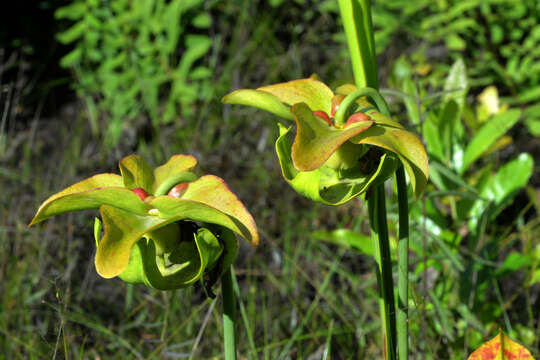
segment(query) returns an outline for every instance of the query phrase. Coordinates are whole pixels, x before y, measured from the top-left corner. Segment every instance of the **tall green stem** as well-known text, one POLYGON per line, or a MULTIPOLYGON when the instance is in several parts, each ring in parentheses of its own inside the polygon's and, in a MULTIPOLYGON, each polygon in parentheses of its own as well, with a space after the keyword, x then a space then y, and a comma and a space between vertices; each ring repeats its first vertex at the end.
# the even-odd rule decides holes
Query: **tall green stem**
MULTIPOLYGON (((392 268, 386 214, 384 186, 381 184, 374 187, 368 198, 368 207, 374 245, 375 260, 377 264, 377 276, 379 287, 379 302, 384 338, 385 359, 396 360, 396 335, 395 304, 392 274, 392 268)), ((361 93, 368 87, 378 91, 378 80, 374 36, 371 17, 371 0, 339 0, 340 11, 344 26, 356 85, 361 93)), ((388 112, 387 108, 383 109, 376 101, 380 111, 388 112)), ((406 355, 399 360, 407 360, 406 355)), ((403 337, 407 338, 406 330, 403 337)), ((402 227, 400 221, 400 232, 402 227)))
POLYGON ((396 177, 398 200, 399 228, 398 239, 398 307, 397 318, 398 354, 400 360, 406 360, 408 357, 408 262, 409 240, 408 203, 407 188, 403 166, 399 166, 396 173, 396 177))
POLYGON ((376 89, 379 87, 377 71, 375 47, 371 16, 371 0, 339 0, 339 5, 348 45, 356 85, 360 88, 365 87, 370 87, 376 89))
POLYGON ((392 274, 392 268, 387 224, 384 185, 380 184, 372 188, 372 192, 368 197, 368 205, 374 250, 374 257, 376 264, 376 270, 379 287, 379 304, 383 329, 384 349, 385 359, 396 360, 396 353, 395 349, 396 339, 395 314, 395 305, 392 274))
POLYGON ((228 269, 223 275, 221 279, 222 285, 223 309, 223 326, 224 340, 225 360, 237 360, 236 347, 235 324, 236 312, 236 308, 231 269, 228 269))

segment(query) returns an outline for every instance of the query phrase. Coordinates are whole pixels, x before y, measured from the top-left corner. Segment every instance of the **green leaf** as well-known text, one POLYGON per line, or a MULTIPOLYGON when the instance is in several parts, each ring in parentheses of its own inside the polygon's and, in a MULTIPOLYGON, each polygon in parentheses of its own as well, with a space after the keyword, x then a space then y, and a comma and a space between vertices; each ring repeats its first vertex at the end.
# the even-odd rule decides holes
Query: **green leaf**
POLYGON ((309 108, 313 111, 323 111, 330 115, 331 111, 331 101, 334 95, 332 91, 324 83, 313 78, 308 78, 286 82, 258 88, 257 90, 271 94, 278 98, 282 102, 291 106, 298 103, 306 103, 309 108))
POLYGON ((511 252, 505 259, 502 265, 496 270, 495 275, 498 276, 503 275, 507 273, 516 271, 530 266, 532 262, 530 257, 520 253, 516 252, 511 252))
POLYGON ((459 107, 460 111, 462 111, 465 103, 465 96, 467 92, 468 86, 467 76, 466 71, 465 65, 462 59, 457 59, 454 63, 446 79, 444 87, 444 91, 450 92, 444 96, 443 101, 445 103, 451 100, 455 101, 459 107))
MULTIPOLYGON (((497 215, 508 203, 515 195, 518 190, 524 188, 532 174, 534 163, 532 156, 526 153, 522 153, 518 157, 507 163, 499 169, 495 175, 489 178, 486 183, 482 188, 480 194, 481 197, 492 201, 493 207, 489 209, 489 220, 497 215)), ((479 200, 474 203, 470 213, 471 217, 470 227, 475 228, 478 221, 487 209, 484 200, 479 200)))
POLYGON ((374 122, 370 120, 355 123, 344 129, 340 129, 329 125, 322 119, 314 115, 308 106, 304 103, 300 103, 292 106, 291 111, 295 118, 297 126, 297 134, 292 147, 292 157, 294 165, 299 171, 309 171, 314 170, 323 165, 342 144, 371 126, 374 122))
POLYGON ((115 174, 99 174, 77 183, 48 198, 40 207, 29 225, 31 226, 53 216, 67 212, 72 211, 91 209, 98 209, 102 204, 107 204, 139 214, 146 214, 150 207, 149 205, 141 201, 139 197, 131 191, 122 186, 122 178, 115 174))
POLYGON ((377 146, 393 152, 400 158, 409 177, 416 199, 424 191, 427 184, 428 174, 428 160, 424 147, 419 138, 410 132, 402 129, 390 127, 375 125, 349 141, 358 144, 367 144, 377 146))
POLYGON ((119 164, 120 172, 121 172, 124 185, 127 189, 141 188, 150 194, 152 193, 155 181, 154 177, 153 170, 141 156, 137 155, 131 155, 122 159, 119 164))
POLYGON ((520 117, 521 111, 517 109, 513 109, 496 115, 483 126, 473 138, 472 138, 465 151, 463 163, 461 170, 461 174, 488 149, 492 145, 514 125, 516 124, 520 117))
POLYGON ((229 94, 222 98, 222 102, 226 104, 234 104, 255 107, 269 112, 282 118, 290 120, 294 120, 294 118, 290 111, 289 107, 285 105, 274 95, 258 90, 244 89, 240 89, 229 94))

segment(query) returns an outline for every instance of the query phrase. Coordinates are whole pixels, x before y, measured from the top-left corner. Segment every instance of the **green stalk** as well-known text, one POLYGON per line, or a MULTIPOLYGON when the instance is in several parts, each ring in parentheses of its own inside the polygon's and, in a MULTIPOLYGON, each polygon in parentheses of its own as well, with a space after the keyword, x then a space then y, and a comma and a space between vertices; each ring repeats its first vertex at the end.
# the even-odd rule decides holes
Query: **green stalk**
POLYGON ((396 342, 395 309, 391 259, 386 214, 384 187, 385 185, 381 184, 374 187, 368 197, 368 210, 369 210, 373 244, 374 248, 374 257, 376 264, 376 273, 379 286, 379 304, 383 331, 384 347, 384 357, 388 360, 396 360, 396 354, 395 346, 396 342))
MULTIPOLYGON (((396 360, 396 335, 395 304, 392 274, 392 270, 386 213, 384 186, 380 184, 372 188, 368 200, 368 207, 374 247, 374 255, 377 266, 377 278, 379 286, 379 305, 383 327, 385 359, 396 360)), ((371 17, 371 0, 338 0, 350 54, 356 86, 360 89, 358 93, 351 97, 351 102, 355 96, 363 95, 367 91, 377 93, 379 86, 376 59, 374 36, 371 17)), ((388 112, 387 106, 380 106, 378 96, 370 96, 377 104, 379 111, 388 112)), ((406 355, 399 360, 407 360, 406 355)), ((408 335, 405 330, 405 340, 408 335)), ((402 227, 400 222, 400 232, 402 227)))
POLYGON ((230 267, 223 275, 221 279, 222 285, 223 309, 223 324, 224 342, 225 360, 237 360, 236 347, 235 325, 236 309, 231 270, 230 267))
POLYGON ((343 22, 349 50, 356 85, 360 88, 369 87, 376 89, 379 88, 377 71, 375 47, 371 16, 371 0, 338 0, 339 4, 341 16, 343 22))
POLYGON ((396 172, 396 177, 398 201, 399 226, 398 239, 398 307, 397 318, 398 354, 400 360, 406 360, 408 357, 408 262, 409 240, 408 205, 407 187, 405 177, 405 173, 402 165, 400 165, 396 172))

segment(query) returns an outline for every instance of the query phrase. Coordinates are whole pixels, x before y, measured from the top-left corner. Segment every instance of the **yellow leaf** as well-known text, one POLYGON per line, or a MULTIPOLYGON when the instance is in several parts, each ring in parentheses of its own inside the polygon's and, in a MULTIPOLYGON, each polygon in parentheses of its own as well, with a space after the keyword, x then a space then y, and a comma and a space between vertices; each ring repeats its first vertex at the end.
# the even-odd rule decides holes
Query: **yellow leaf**
POLYGON ((504 333, 500 332, 497 336, 485 343, 469 356, 468 360, 534 360, 530 352, 526 348, 507 337, 504 333))

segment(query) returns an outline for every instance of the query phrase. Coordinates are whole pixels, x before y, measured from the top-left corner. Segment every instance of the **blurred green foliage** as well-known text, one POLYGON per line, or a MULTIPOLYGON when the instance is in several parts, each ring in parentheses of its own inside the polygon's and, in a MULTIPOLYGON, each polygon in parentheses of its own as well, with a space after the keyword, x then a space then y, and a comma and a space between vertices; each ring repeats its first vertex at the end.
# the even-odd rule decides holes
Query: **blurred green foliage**
POLYGON ((150 118, 155 128, 177 119, 179 113, 187 116, 193 114, 191 107, 195 100, 208 97, 211 93, 209 79, 212 73, 208 67, 199 65, 197 61, 208 53, 212 42, 206 34, 197 34, 194 30, 209 28, 211 20, 203 7, 203 0, 148 0, 140 1, 118 0, 75 0, 70 4, 58 9, 55 14, 56 18, 67 20, 72 24, 68 29, 58 34, 57 39, 64 44, 72 44, 73 50, 62 58, 60 65, 74 69, 76 77, 76 89, 86 103, 94 135, 100 131, 98 121, 102 116, 107 118, 106 137, 109 145, 115 145, 130 121, 139 116, 150 118))

